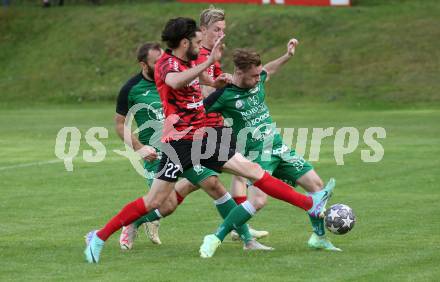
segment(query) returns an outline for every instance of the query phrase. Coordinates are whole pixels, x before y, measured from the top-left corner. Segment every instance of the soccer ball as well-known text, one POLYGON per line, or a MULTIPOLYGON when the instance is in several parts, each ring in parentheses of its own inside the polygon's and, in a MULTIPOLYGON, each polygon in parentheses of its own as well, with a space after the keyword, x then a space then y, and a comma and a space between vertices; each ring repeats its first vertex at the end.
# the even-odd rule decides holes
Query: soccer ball
POLYGON ((348 232, 353 229, 354 225, 355 225, 356 219, 355 215, 353 211, 349 206, 342 204, 334 204, 324 212, 325 218, 325 224, 327 229, 331 232, 338 235, 346 234, 348 232))

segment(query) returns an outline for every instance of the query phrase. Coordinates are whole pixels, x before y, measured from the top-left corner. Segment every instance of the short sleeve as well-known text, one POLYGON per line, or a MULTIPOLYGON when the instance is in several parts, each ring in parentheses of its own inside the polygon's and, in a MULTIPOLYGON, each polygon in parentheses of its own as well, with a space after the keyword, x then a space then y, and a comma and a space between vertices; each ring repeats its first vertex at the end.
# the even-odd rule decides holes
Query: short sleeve
POLYGON ((260 81, 264 84, 266 81, 268 75, 266 71, 265 70, 262 70, 261 74, 260 72, 260 81))
POLYGON ((165 60, 162 61, 157 69, 158 73, 158 76, 160 80, 165 81, 167 74, 174 72, 179 72, 179 62, 173 58, 171 57, 170 57, 165 60))
POLYGON ((128 97, 130 90, 130 88, 126 86, 124 86, 120 91, 118 96, 117 99, 116 109, 116 113, 126 116, 129 110, 128 105, 128 97))

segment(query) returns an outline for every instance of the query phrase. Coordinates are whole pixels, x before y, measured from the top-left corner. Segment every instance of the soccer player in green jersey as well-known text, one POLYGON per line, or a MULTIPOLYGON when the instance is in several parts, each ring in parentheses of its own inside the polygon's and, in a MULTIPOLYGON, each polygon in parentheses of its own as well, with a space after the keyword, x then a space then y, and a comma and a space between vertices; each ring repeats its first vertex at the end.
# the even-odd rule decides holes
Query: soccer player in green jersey
MULTIPOLYGON (((200 64, 207 60, 215 43, 221 36, 225 35, 226 23, 224 10, 215 7, 211 5, 208 9, 203 10, 200 15, 200 27, 202 35, 201 48, 195 64, 200 64)), ((231 183, 231 195, 235 202, 239 205, 247 200, 247 181, 245 177, 233 176, 231 183)), ((223 128, 225 127, 223 118, 221 114, 213 112, 206 115, 205 126, 207 127, 211 127, 217 131, 218 138, 221 138, 223 128)), ((223 73, 220 62, 214 62, 206 71, 209 76, 215 79, 223 73)), ((268 236, 269 232, 262 230, 256 230, 249 226, 249 231, 253 237, 259 239, 268 236)), ((205 85, 201 85, 202 94, 205 98, 216 89, 205 85)), ((232 240, 239 240, 239 236, 235 231, 231 231, 231 236, 232 240)), ((231 146, 235 146, 235 140, 231 142, 231 146)), ((250 196, 259 196, 254 194, 250 194, 250 196)))
MULTIPOLYGON (((242 153, 256 163, 260 164, 262 168, 274 176, 293 186, 299 185, 309 193, 314 193, 320 191, 324 188, 324 184, 312 166, 284 143, 274 124, 265 101, 266 94, 265 85, 271 75, 277 72, 283 64, 287 63, 294 54, 298 41, 292 38, 288 43, 286 54, 275 60, 270 62, 263 66, 259 55, 252 51, 244 49, 238 49, 234 51, 233 58, 235 69, 232 79, 233 83, 220 90, 218 90, 205 99, 204 105, 207 112, 221 112, 224 118, 231 119, 233 131, 238 140, 245 140, 245 144, 241 144, 244 149, 242 153)), ((239 206, 234 209, 220 226, 215 234, 206 236, 214 240, 206 240, 200 249, 206 249, 205 243, 215 241, 215 239, 222 241, 229 232, 234 224, 246 222, 252 215, 244 208, 239 206)), ((324 219, 319 217, 313 217, 309 215, 313 228, 313 233, 308 242, 310 248, 340 251, 325 236, 324 219)), ((256 210, 263 208, 265 201, 253 201, 250 197, 249 200, 256 210)), ((262 191, 253 187, 249 187, 257 193, 265 195, 262 191)), ((327 185, 334 185, 335 181, 331 179, 327 185)))
MULTIPOLYGON (((142 69, 140 73, 131 78, 122 88, 118 97, 115 117, 116 129, 118 135, 144 158, 144 165, 148 186, 151 187, 156 172, 160 161, 159 157, 161 153, 157 149, 160 145, 160 139, 162 131, 163 116, 162 105, 154 80, 154 64, 163 52, 158 43, 146 43, 139 48, 137 58, 142 69), (125 132, 130 129, 125 125, 128 114, 133 114, 140 131, 138 139, 131 131, 125 132), (144 123, 155 121, 158 128, 143 127, 144 123), (128 133, 128 138, 123 135, 128 133)), ((183 178, 176 183, 175 190, 161 206, 129 225, 123 228, 120 238, 120 245, 122 249, 127 250, 131 249, 139 227, 144 223, 145 230, 152 243, 161 244, 158 233, 159 219, 172 213, 188 194, 196 190, 200 187, 212 197, 220 214, 225 217, 231 209, 235 206, 231 197, 217 177, 218 173, 198 165, 184 172, 183 178)), ((272 249, 254 241, 249 232, 247 226, 237 228, 241 238, 245 243, 244 250, 267 250, 272 249)))

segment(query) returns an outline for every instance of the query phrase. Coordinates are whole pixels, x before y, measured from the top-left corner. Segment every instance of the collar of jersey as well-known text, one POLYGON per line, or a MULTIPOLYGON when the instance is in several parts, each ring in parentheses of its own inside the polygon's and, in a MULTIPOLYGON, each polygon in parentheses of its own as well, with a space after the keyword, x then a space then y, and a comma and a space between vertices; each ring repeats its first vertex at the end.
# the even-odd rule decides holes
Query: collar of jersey
POLYGON ((171 57, 174 57, 175 58, 184 64, 190 66, 190 62, 188 61, 186 61, 174 55, 173 56, 172 50, 168 48, 165 52, 171 57))

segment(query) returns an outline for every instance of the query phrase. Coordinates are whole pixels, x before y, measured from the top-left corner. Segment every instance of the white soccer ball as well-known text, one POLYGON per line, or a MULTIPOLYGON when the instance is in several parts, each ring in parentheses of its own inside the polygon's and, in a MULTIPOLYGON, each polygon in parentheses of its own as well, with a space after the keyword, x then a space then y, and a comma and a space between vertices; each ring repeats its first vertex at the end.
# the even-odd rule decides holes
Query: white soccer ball
POLYGON ((340 235, 345 234, 352 230, 355 224, 356 220, 355 214, 352 209, 348 206, 344 204, 334 204, 324 212, 325 218, 325 224, 327 229, 331 232, 335 234, 340 235))

